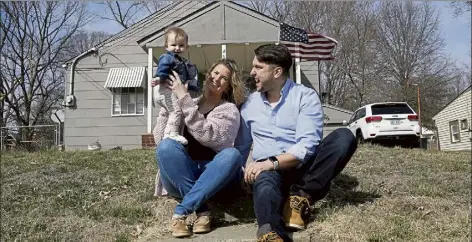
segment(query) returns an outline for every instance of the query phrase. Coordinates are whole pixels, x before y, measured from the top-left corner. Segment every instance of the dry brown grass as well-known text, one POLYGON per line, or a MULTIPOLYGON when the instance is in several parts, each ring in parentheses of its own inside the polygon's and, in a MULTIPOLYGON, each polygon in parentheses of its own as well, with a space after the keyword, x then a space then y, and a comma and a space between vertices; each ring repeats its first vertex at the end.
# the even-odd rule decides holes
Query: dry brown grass
MULTIPOLYGON (((131 241, 146 228, 153 227, 152 234, 156 238, 168 236, 169 219, 177 201, 169 199, 152 197, 155 167, 153 150, 135 150, 131 151, 103 151, 97 152, 83 151, 65 152, 47 151, 39 153, 6 153, 1 156, 1 241, 131 241)), ((332 190, 327 198, 315 204, 313 220, 308 226, 308 230, 332 241, 470 241, 470 153, 460 152, 453 153, 389 148, 368 145, 360 148, 343 173, 334 181, 332 190)), ((251 200, 242 200, 224 205, 212 204, 219 216, 215 226, 242 223, 254 223, 251 200)))

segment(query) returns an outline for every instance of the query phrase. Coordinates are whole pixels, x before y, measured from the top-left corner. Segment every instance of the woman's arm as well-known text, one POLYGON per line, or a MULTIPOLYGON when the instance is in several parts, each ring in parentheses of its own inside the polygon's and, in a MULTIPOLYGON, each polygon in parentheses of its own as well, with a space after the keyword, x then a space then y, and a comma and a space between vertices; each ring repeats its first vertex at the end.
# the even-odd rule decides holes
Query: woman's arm
POLYGON ((198 110, 198 106, 191 98, 189 94, 185 94, 178 102, 183 114, 185 123, 189 132, 197 141, 203 145, 218 151, 223 148, 232 146, 236 137, 239 128, 240 120, 240 115, 236 106, 231 103, 225 103, 218 106, 213 109, 206 118, 198 110))
POLYGON ((158 116, 156 125, 153 130, 153 133, 155 141, 156 147, 158 146, 163 137, 166 124, 167 124, 168 117, 168 113, 166 109, 164 108, 160 108, 160 111, 158 116))

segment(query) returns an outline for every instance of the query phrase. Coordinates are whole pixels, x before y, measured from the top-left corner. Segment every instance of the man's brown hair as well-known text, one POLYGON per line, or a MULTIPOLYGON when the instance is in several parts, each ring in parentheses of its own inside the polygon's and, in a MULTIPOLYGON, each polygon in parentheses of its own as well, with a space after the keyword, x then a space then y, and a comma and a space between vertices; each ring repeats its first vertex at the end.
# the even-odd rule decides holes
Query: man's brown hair
POLYGON ((176 39, 177 38, 182 37, 180 38, 185 38, 186 43, 188 43, 188 36, 184 30, 178 27, 170 27, 165 33, 164 37, 165 41, 164 45, 167 47, 168 37, 171 33, 175 34, 176 39))

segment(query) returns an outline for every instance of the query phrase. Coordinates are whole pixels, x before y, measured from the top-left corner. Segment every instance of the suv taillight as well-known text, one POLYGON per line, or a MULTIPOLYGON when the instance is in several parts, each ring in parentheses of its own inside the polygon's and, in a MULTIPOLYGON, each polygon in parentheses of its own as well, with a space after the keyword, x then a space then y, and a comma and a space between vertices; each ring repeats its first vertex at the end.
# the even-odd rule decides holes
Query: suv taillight
POLYGON ((418 121, 418 116, 416 115, 408 115, 408 119, 411 121, 418 121))
POLYGON ((365 119, 367 124, 368 123, 375 122, 379 122, 383 119, 382 118, 381 116, 372 116, 370 117, 366 117, 365 119))

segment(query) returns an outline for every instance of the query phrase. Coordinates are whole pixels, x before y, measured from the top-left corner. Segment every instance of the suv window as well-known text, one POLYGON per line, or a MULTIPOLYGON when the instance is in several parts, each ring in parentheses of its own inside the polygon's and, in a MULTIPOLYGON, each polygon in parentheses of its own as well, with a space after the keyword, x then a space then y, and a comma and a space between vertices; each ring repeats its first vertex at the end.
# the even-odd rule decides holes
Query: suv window
POLYGON ((377 104, 371 106, 372 114, 373 115, 392 114, 409 114, 413 113, 413 110, 406 104, 377 104))
POLYGON ((348 123, 350 124, 356 120, 357 115, 359 111, 358 111, 354 113, 351 117, 348 123))
POLYGON ((356 120, 359 119, 360 119, 366 116, 366 110, 367 109, 363 108, 358 111, 358 116, 357 114, 356 120))

